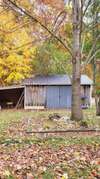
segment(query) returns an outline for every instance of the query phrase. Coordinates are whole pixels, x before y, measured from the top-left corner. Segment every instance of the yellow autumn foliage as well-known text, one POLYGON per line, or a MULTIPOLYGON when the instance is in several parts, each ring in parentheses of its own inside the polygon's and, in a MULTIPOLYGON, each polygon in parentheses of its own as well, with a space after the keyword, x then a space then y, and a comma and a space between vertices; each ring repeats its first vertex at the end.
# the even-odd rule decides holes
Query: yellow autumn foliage
POLYGON ((24 57, 19 55, 13 54, 10 55, 6 58, 4 59, 0 58, 0 79, 4 80, 3 81, 3 85, 6 84, 18 83, 19 82, 23 79, 29 76, 31 72, 31 69, 30 60, 27 60, 23 58, 24 57))
MULTIPOLYGON (((0 6, 0 13, 1 11, 0 18, 0 85, 6 85, 18 83, 23 79, 30 76, 32 69, 31 62, 35 52, 36 47, 30 43, 34 38, 34 37, 32 38, 29 34, 28 18, 24 18, 23 21, 20 21, 19 18, 16 13, 14 13, 11 11, 4 11, 3 13, 3 10, 0 6)), ((27 0, 27 2, 26 5, 28 2, 27 0)))

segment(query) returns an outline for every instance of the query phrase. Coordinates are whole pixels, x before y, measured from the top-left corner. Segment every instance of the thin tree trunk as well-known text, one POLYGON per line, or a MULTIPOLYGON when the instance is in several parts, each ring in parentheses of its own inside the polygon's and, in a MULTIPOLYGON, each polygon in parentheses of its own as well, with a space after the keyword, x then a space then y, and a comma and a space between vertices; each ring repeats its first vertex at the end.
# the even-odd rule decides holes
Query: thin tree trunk
POLYGON ((96 115, 99 116, 100 116, 100 95, 97 95, 96 106, 96 115))
MULTIPOLYGON (((96 115, 100 115, 100 94, 99 96, 96 92, 96 78, 97 70, 96 61, 96 57, 94 57, 92 61, 93 71, 93 90, 95 98, 96 113, 96 115)), ((97 5, 95 0, 94 0, 93 7, 93 27, 94 27, 96 28, 93 28, 93 44, 95 44, 94 48, 93 53, 95 53, 97 43, 96 45, 95 42, 95 41, 99 32, 98 31, 98 26, 95 27, 96 26, 94 25, 98 23, 97 18, 98 20, 98 12, 95 10, 97 5)))
POLYGON ((80 0, 73 0, 73 55, 72 62, 73 66, 72 79, 72 108, 71 119, 74 120, 78 121, 82 120, 83 116, 82 114, 81 103, 81 88, 80 84, 81 72, 81 34, 80 30, 81 32, 80 25, 81 15, 80 8, 81 10, 80 5, 80 0))

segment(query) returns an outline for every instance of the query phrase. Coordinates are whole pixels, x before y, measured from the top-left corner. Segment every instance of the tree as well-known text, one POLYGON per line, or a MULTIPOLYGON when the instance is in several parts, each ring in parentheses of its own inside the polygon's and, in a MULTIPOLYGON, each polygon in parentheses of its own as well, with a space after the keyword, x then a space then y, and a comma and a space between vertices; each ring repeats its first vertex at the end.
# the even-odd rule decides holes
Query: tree
POLYGON ((24 78, 29 77, 32 71, 32 67, 31 62, 32 61, 31 57, 31 53, 33 53, 34 55, 35 50, 35 46, 33 47, 30 46, 30 49, 26 49, 28 48, 24 45, 27 44, 31 45, 30 44, 31 38, 28 33, 28 24, 27 24, 24 22, 19 22, 18 18, 19 18, 16 14, 6 10, 2 11, 4 10, 1 11, 2 8, 0 7, 0 49, 0 85, 4 86, 5 85, 13 84, 18 83, 24 78), (25 23, 25 28, 23 28, 23 24, 25 23))
POLYGON ((100 61, 98 62, 97 60, 97 64, 99 67, 96 72, 97 72, 96 79, 96 113, 99 117, 100 115, 100 61), (99 70, 98 71, 98 69, 99 69, 99 70))
POLYGON ((16 84, 21 82, 21 80, 25 78, 30 76, 31 70, 31 66, 29 60, 28 60, 22 57, 24 56, 20 55, 17 55, 13 53, 11 54, 6 58, 4 59, 0 58, 0 82, 2 85, 9 84, 7 85, 12 84, 16 84))
POLYGON ((97 62, 100 57, 100 37, 99 33, 100 35, 100 30, 99 26, 100 22, 100 17, 99 13, 100 9, 100 0, 95 0, 97 1, 92 1, 92 7, 91 5, 87 13, 87 17, 90 19, 88 23, 88 32, 86 32, 87 36, 87 40, 88 39, 84 46, 85 48, 85 57, 87 53, 86 67, 84 68, 91 67, 87 69, 91 69, 89 71, 91 70, 92 74, 91 77, 92 75, 93 83, 93 95, 95 98, 96 110, 96 114, 99 114, 100 107, 99 96, 99 90, 100 84, 98 79, 99 79, 98 77, 100 72, 99 71, 97 68, 97 62), (93 50, 90 50, 91 49, 93 50))
POLYGON ((73 13, 72 11, 73 17, 73 43, 72 54, 73 52, 72 61, 73 66, 72 71, 73 69, 72 74, 72 114, 71 119, 77 120, 81 120, 83 117, 82 118, 81 101, 81 88, 80 84, 81 70, 81 30, 80 26, 81 20, 81 8, 80 1, 78 0, 73 0, 72 4, 73 8, 73 13))
MULTIPOLYGON (((97 65, 96 63, 97 59, 96 61, 96 57, 95 55, 92 61, 93 71, 93 76, 94 90, 95 99, 96 107, 96 114, 99 115, 100 115, 100 96, 99 92, 100 82, 99 83, 98 78, 96 80, 97 75, 98 76, 97 69, 96 65, 97 65)), ((93 28, 93 42, 95 45, 94 48, 93 52, 94 54, 97 48, 97 43, 95 44, 95 41, 95 40, 99 33, 98 25, 100 18, 99 20, 99 15, 98 6, 100 2, 100 1, 95 2, 94 0, 93 5, 92 11, 93 17, 93 26, 94 24, 95 28, 93 28), (96 27, 95 25, 96 23, 96 27)), ((99 9, 100 11, 100 8, 99 9)))
MULTIPOLYGON (((8 8, 9 6, 9 9, 15 11, 13 12, 19 13, 22 17, 26 17, 32 21, 30 22, 34 22, 38 24, 38 27, 40 27, 45 30, 45 31, 47 38, 53 37, 56 40, 63 46, 70 55, 72 59, 73 68, 71 69, 73 70, 72 75, 72 113, 71 118, 74 120, 80 120, 83 118, 81 106, 80 86, 81 68, 82 53, 81 49, 82 43, 81 45, 83 27, 84 23, 84 17, 88 8, 92 3, 92 0, 84 0, 86 1, 80 0, 72 0, 71 6, 72 12, 72 17, 73 21, 72 24, 73 28, 72 32, 73 36, 72 41, 73 41, 73 45, 71 46, 68 40, 64 41, 65 40, 61 38, 60 34, 56 31, 55 30, 56 28, 53 28, 52 30, 51 26, 47 26, 45 22, 41 20, 41 19, 37 14, 33 13, 32 14, 32 9, 29 5, 27 10, 25 5, 25 8, 22 0, 21 3, 18 1, 16 2, 12 0, 3 0, 3 1, 8 8)), ((55 27, 55 24, 56 24, 57 29, 58 30, 60 25, 62 24, 62 14, 65 14, 65 10, 64 12, 60 12, 57 17, 55 22, 56 22, 53 26, 55 27), (60 23, 57 23, 59 21, 60 19, 60 23)), ((87 55, 87 60, 91 58, 92 50, 93 52, 94 43, 93 45, 88 56, 87 55)), ((50 1, 47 2, 50 4, 50 1)), ((35 2, 33 1, 32 1, 33 3, 35 2)), ((47 7, 43 8, 46 9, 46 8, 47 7)), ((97 37, 96 41, 98 39, 97 37)))
MULTIPOLYGON (((73 70, 72 94, 72 102, 73 100, 72 107, 72 118, 75 120, 81 120, 82 118, 82 112, 81 108, 80 89, 80 65, 81 61, 80 56, 80 31, 77 29, 79 29, 80 17, 80 9, 78 0, 74 1, 73 2, 73 22, 77 23, 78 24, 73 27, 73 51, 71 51, 67 43, 67 46, 64 41, 59 37, 57 36, 55 32, 51 30, 43 23, 39 19, 34 16, 33 16, 27 11, 23 8, 21 7, 13 1, 9 0, 7 0, 6 3, 8 3, 8 6, 14 9, 15 12, 17 9, 17 13, 19 10, 21 14, 23 14, 28 17, 32 20, 36 22, 42 27, 54 38, 65 47, 68 52, 69 52, 72 57, 73 67, 74 67, 73 70), (75 35, 77 35, 77 39, 76 40, 75 35), (78 20, 77 17, 77 16, 79 16, 78 20), (76 49, 75 46, 75 45, 77 45, 76 49), (78 12, 77 10, 78 7, 78 12), (77 100, 77 105, 76 103, 77 100), (78 54, 77 52, 78 50, 78 54), (77 18, 74 18, 75 17, 77 18)), ((58 21, 58 18, 57 19, 58 21)))

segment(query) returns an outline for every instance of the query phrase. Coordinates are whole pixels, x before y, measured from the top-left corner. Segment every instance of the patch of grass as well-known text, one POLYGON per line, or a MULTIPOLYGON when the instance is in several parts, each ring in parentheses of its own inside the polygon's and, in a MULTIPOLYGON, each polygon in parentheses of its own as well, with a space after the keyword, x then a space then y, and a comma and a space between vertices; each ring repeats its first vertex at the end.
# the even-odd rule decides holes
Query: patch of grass
MULTIPOLYGON (((4 111, 0 111, 0 129, 4 127, 5 125, 7 126, 9 124, 14 122, 15 123, 20 121, 25 118, 28 119, 26 118, 31 118, 35 120, 35 118, 37 122, 41 121, 42 118, 42 121, 45 127, 45 121, 46 119, 46 124, 48 125, 52 125, 51 121, 47 121, 49 114, 57 113, 61 115, 62 116, 70 116, 70 110, 50 110, 40 111, 36 111, 20 110, 2 110, 4 111)), ((97 117, 95 114, 95 108, 91 108, 89 109, 83 110, 84 116, 84 120, 89 120, 89 124, 91 122, 92 125, 92 122, 94 126, 94 123, 99 122, 100 125, 100 117, 97 117)))
POLYGON ((7 139, 0 141, 0 144, 4 146, 11 147, 21 148, 27 145, 31 145, 36 144, 41 145, 43 147, 49 147, 57 149, 58 148, 63 146, 78 145, 88 145, 99 146, 100 144, 100 137, 98 136, 93 136, 95 137, 88 136, 90 137, 65 137, 67 138, 62 137, 60 138, 58 137, 54 138, 56 137, 44 139, 32 138, 33 137, 24 139, 23 140, 19 139, 7 139))
MULTIPOLYGON (((9 139, 13 140, 12 139, 12 138, 16 140, 16 138, 20 139, 25 140, 27 141, 27 137, 23 134, 19 135, 21 134, 19 132, 17 132, 23 128, 23 130, 31 131, 34 130, 47 130, 52 129, 50 130, 56 129, 54 130, 61 129, 68 129, 68 123, 64 122, 60 121, 62 122, 52 121, 48 120, 48 116, 51 114, 56 113, 60 114, 60 116, 70 116, 70 110, 54 110, 36 111, 18 110, 3 110, 5 111, 0 111, 0 139, 1 143, 3 140, 5 141, 9 139), (32 121, 28 124, 27 120, 28 120, 32 121), (11 130, 8 129, 10 128, 11 130)), ((95 112, 95 108, 93 108, 91 109, 83 110, 84 114, 84 120, 76 125, 75 127, 83 125, 93 128, 98 127, 99 129, 100 125, 100 117, 96 117, 95 112)), ((30 135, 30 139, 32 138, 30 135)))
MULTIPOLYGON (((55 113, 54 109, 53 111, 36 111, 20 110, 2 110, 4 111, 0 111, 0 132, 4 131, 10 124, 11 127, 11 125, 15 123, 15 124, 22 121, 23 119, 27 119, 32 118, 33 122, 35 122, 39 123, 39 120, 41 124, 41 119, 45 128, 45 126, 47 124, 48 125, 52 125, 50 121, 47 121, 48 117, 49 114, 54 113, 55 113), (46 124, 45 123, 45 119, 46 120, 46 124)), ((57 113, 59 113, 63 115, 66 115, 70 112, 66 110, 58 110, 57 113)))
POLYGON ((10 111, 4 111, 0 112, 0 132, 1 132, 6 129, 9 125, 10 124, 14 122, 17 122, 15 123, 19 122, 21 115, 20 117, 20 113, 18 113, 10 111))
POLYGON ((10 175, 11 176, 8 176, 4 179, 14 179, 14 177, 10 175))
POLYGON ((50 146, 55 148, 59 147, 63 145, 65 146, 78 144, 79 145, 100 145, 100 137, 98 136, 93 137, 89 136, 90 137, 75 137, 61 138, 56 138, 52 137, 54 138, 48 138, 47 140, 41 141, 45 144, 43 145, 50 145, 50 146))
POLYGON ((3 174, 5 176, 2 178, 9 179, 14 179, 16 177, 13 176, 11 171, 7 169, 8 170, 5 170, 3 174))
POLYGON ((54 179, 55 177, 54 173, 52 173, 54 172, 50 170, 46 170, 42 175, 42 178, 45 179, 54 179))
POLYGON ((92 108, 90 108, 86 110, 83 111, 84 115, 84 119, 83 122, 87 124, 88 127, 96 127, 100 128, 100 116, 96 116, 96 110, 93 106, 92 108))
POLYGON ((91 118, 87 118, 89 119, 85 119, 79 122, 80 126, 88 128, 99 128, 100 126, 100 120, 99 122, 100 118, 99 120, 91 118))

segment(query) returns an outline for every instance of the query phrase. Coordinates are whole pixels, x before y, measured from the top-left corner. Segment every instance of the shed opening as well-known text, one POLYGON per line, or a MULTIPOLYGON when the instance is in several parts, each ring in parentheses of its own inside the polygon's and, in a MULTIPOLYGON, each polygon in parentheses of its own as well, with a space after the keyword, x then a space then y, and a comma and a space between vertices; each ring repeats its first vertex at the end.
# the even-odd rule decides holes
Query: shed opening
POLYGON ((9 88, 1 88, 0 91, 0 107, 1 109, 5 109, 18 108, 16 109, 20 108, 24 108, 24 87, 18 87, 14 88, 16 87, 13 87, 9 88))

